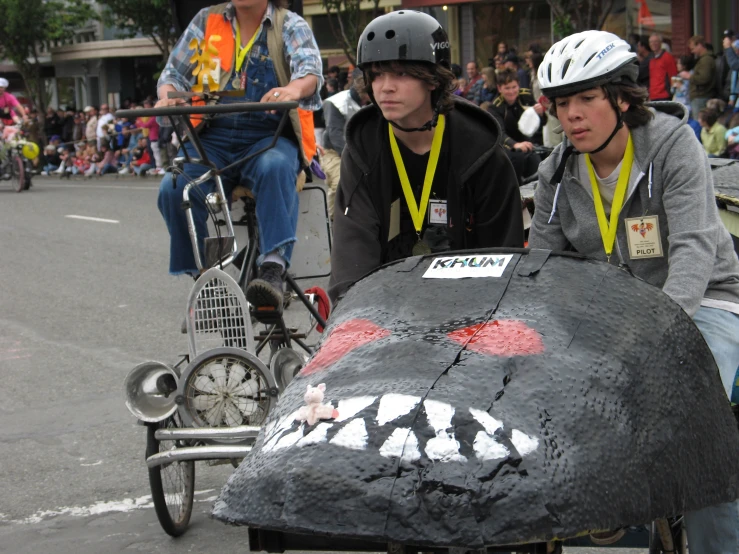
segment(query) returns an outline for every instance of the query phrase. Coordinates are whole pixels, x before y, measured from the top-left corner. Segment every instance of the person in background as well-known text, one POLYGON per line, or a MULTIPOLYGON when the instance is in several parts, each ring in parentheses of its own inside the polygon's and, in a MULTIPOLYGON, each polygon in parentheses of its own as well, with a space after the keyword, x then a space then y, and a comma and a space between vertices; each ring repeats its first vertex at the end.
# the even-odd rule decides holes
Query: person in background
POLYGON ((148 137, 140 136, 136 145, 131 154, 130 170, 138 176, 143 177, 149 169, 151 169, 154 165, 153 154, 149 146, 148 137))
POLYGON ((7 91, 10 83, 4 78, 0 77, 0 120, 5 126, 12 125, 21 121, 27 121, 27 116, 25 112, 15 96, 7 91))
POLYGON ((479 72, 479 68, 476 61, 469 61, 466 66, 466 71, 468 78, 468 80, 463 92, 462 96, 468 100, 473 101, 479 93, 479 89, 482 88, 483 84, 482 76, 479 72))
POLYGON ((74 141, 75 115, 74 109, 71 107, 67 107, 64 112, 64 117, 63 119, 61 136, 62 142, 67 143, 74 141))
POLYGON ((515 54, 509 53, 506 59, 504 66, 507 69, 517 73, 519 86, 526 89, 530 89, 530 73, 520 66, 519 57, 515 54))
MULTIPOLYGON (((164 175, 162 167, 161 157, 159 147, 159 135, 160 127, 155 116, 146 118, 141 117, 136 120, 136 126, 142 130, 143 135, 147 137, 149 146, 153 154, 154 167, 151 172, 152 175, 164 175)), ((153 102, 150 100, 144 100, 143 105, 144 109, 149 109, 153 107, 153 102)))
POLYGON ((726 139, 727 129, 718 122, 718 114, 714 109, 704 108, 698 114, 698 121, 702 127, 701 136, 701 142, 705 150, 709 157, 723 157, 727 146, 726 139))
POLYGON ((108 132, 108 125, 114 121, 114 117, 109 108, 108 104, 102 104, 100 107, 100 112, 96 126, 96 141, 98 150, 100 150, 103 143, 107 142, 109 147, 111 139, 108 132))
POLYGON ((334 220, 334 207, 336 191, 340 180, 341 157, 345 144, 345 132, 346 126, 352 117, 364 106, 368 104, 370 100, 365 90, 366 86, 361 70, 355 68, 352 88, 346 91, 342 91, 325 100, 323 106, 326 123, 326 129, 323 139, 323 151, 321 157, 321 166, 326 176, 329 215, 330 219, 334 220))
POLYGON ((649 46, 648 40, 640 37, 636 45, 636 51, 639 64, 639 75, 637 81, 638 85, 648 89, 650 81, 649 72, 650 62, 653 56, 649 46))
POLYGON ((483 78, 483 86, 481 87, 477 96, 473 101, 476 104, 481 106, 485 103, 491 103, 498 94, 495 70, 491 67, 486 67, 481 70, 481 74, 483 78))
POLYGON ((739 40, 734 40, 734 33, 730 30, 725 30, 724 35, 723 44, 725 61, 729 70, 729 76, 727 80, 728 94, 728 104, 733 107, 735 111, 739 110, 739 106, 737 106, 737 100, 739 96, 739 56, 737 53, 739 50, 739 40))
POLYGON ((671 53, 665 51, 662 47, 663 40, 661 35, 654 33, 649 38, 649 46, 652 53, 652 57, 649 63, 649 99, 652 101, 666 101, 671 99, 671 80, 678 72, 676 63, 671 53))
POLYGON ((84 111, 86 118, 84 137, 87 141, 93 141, 97 142, 97 109, 92 106, 86 106, 84 111))
POLYGON ((706 42, 703 36, 695 35, 689 39, 688 45, 696 61, 689 83, 689 92, 691 104, 691 111, 694 116, 706 107, 707 101, 715 96, 715 77, 716 69, 714 60, 706 45, 706 42))

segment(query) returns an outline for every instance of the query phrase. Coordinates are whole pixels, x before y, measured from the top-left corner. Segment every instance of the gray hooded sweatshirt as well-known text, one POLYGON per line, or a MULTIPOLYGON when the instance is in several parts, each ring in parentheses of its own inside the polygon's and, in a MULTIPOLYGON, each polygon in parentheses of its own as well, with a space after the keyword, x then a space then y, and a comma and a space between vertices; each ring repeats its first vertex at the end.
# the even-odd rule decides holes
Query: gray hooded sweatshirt
MULTIPOLYGON (((648 124, 631 130, 635 157, 627 196, 619 217, 618 230, 611 263, 628 265, 634 275, 660 288, 680 305, 691 317, 697 311, 703 298, 739 303, 739 265, 730 235, 719 219, 709 161, 701 145, 686 122, 688 115, 684 105, 671 102, 650 104, 654 117, 648 124), (663 257, 630 260, 624 218, 658 215, 663 257)), ((567 162, 561 183, 551 182, 562 157, 563 150, 571 143, 565 139, 540 166, 538 183, 535 194, 535 212, 530 230, 529 247, 556 250, 574 250, 590 258, 607 261, 596 215, 589 178, 585 177, 584 183, 578 180, 580 155, 572 155, 567 162)))

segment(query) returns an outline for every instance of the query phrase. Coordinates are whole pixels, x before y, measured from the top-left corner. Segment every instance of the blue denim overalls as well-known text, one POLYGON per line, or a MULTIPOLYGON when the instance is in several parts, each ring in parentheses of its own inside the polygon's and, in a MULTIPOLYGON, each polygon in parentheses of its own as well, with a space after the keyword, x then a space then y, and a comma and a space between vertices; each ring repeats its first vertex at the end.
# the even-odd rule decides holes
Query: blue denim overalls
MULTIPOLYGON (((298 147, 294 142, 281 136, 273 148, 222 174, 224 189, 229 199, 234 187, 239 184, 251 190, 256 199, 256 210, 259 232, 260 261, 267 254, 276 250, 289 263, 296 236, 299 203, 296 188, 296 179, 299 169, 298 147)), ((271 114, 264 112, 220 115, 210 121, 207 127, 200 132, 199 138, 211 162, 222 168, 270 144, 282 114, 271 114)), ((180 174, 174 182, 172 173, 167 173, 160 184, 158 204, 171 236, 170 253, 170 273, 174 275, 198 273, 189 236, 185 214, 182 208, 182 190, 188 180, 180 174)), ((265 24, 252 49, 259 49, 259 59, 248 54, 243 64, 247 66, 246 97, 227 97, 219 102, 259 102, 268 91, 279 85, 267 47, 267 28, 265 24)), ((203 238, 207 236, 207 213, 204 203, 205 196, 214 190, 215 184, 212 179, 189 191, 201 254, 203 250, 203 238)), ((192 180, 206 171, 202 165, 185 164, 184 171, 192 180)), ((236 71, 223 90, 238 89, 240 72, 236 71)), ((188 141, 184 146, 190 156, 198 157, 192 144, 188 141)))

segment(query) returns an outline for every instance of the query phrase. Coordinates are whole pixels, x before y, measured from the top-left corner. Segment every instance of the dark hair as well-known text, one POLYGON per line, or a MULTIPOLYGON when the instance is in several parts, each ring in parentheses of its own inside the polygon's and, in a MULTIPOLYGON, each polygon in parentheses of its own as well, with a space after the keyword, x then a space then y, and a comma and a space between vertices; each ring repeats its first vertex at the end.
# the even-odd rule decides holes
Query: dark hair
POLYGON ((650 50, 648 39, 642 37, 641 36, 637 42, 637 44, 641 46, 647 50, 650 50))
POLYGON ((455 78, 460 78, 462 74, 462 69, 460 65, 458 64, 451 64, 451 70, 455 78))
POLYGON ((365 72, 366 80, 366 92, 371 95, 371 89, 375 71, 384 72, 403 73, 436 87, 432 92, 431 97, 432 105, 438 108, 439 113, 444 114, 448 113, 453 109, 454 101, 455 77, 451 70, 441 65, 424 62, 402 61, 389 61, 372 64, 371 69, 365 72))
POLYGON ((496 84, 500 86, 508 84, 515 81, 517 83, 520 81, 516 70, 509 69, 505 69, 496 74, 496 84))
POLYGON ((289 0, 270 0, 275 7, 278 8, 288 9, 289 7, 289 0))
POLYGON ((698 114, 698 118, 699 122, 702 121, 706 123, 709 127, 713 127, 713 125, 717 122, 718 118, 718 113, 712 109, 705 108, 700 110, 698 114))
POLYGON ((691 55, 682 55, 684 56, 680 56, 679 60, 685 70, 689 71, 693 69, 695 62, 694 57, 691 55))
POLYGON ((539 52, 533 52, 530 58, 530 64, 535 73, 538 69, 543 60, 544 56, 539 52))
POLYGON ((538 42, 534 42, 529 45, 529 49, 528 50, 533 54, 542 54, 542 50, 541 46, 538 42))
POLYGON ((511 53, 506 56, 505 60, 506 64, 507 62, 511 62, 517 65, 518 67, 520 64, 519 59, 517 55, 511 53))
POLYGON ((337 79, 333 78, 330 78, 326 80, 326 82, 327 86, 331 86, 334 90, 334 91, 338 92, 339 88, 339 83, 337 79))
MULTIPOLYGON (((600 87, 594 87, 603 91, 606 97, 617 112, 621 110, 618 104, 619 99, 629 104, 628 110, 622 113, 622 118, 625 124, 631 129, 645 125, 653 118, 653 114, 646 105, 648 97, 648 92, 646 88, 638 86, 634 83, 608 83, 600 87)), ((551 98, 550 113, 556 117, 556 102, 557 98, 551 98)))
POLYGON ((338 75, 340 72, 341 71, 339 66, 335 65, 334 65, 330 67, 329 66, 328 73, 335 73, 338 75))

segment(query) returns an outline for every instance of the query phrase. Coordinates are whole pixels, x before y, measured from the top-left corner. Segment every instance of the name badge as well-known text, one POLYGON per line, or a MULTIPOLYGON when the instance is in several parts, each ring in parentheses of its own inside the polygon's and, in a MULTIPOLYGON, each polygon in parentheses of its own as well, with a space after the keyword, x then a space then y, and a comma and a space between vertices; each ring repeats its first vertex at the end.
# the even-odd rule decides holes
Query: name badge
POLYGON ((663 257, 663 253, 660 233, 658 215, 633 218, 629 218, 624 220, 629 248, 630 259, 642 259, 658 257, 663 257))
POLYGON ((430 199, 429 201, 428 216, 428 222, 432 225, 447 225, 447 201, 430 199))

